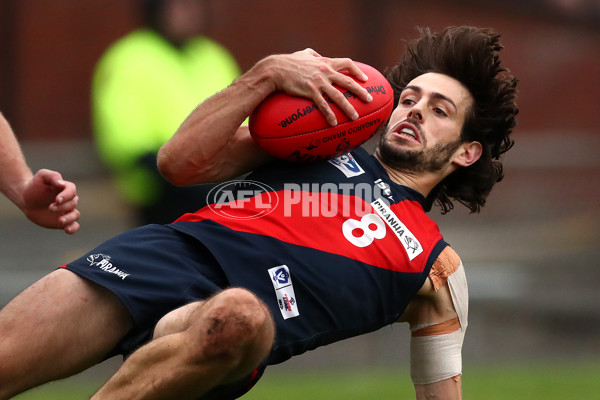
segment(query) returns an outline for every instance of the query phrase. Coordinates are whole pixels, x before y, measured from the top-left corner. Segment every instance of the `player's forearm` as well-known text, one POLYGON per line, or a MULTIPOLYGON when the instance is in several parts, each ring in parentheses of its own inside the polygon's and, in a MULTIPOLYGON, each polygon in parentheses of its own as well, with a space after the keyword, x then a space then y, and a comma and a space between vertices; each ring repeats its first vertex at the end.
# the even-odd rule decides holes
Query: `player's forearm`
POLYGON ((26 163, 20 147, 8 123, 0 112, 0 143, 3 143, 0 147, 0 191, 14 203, 21 208, 22 204, 22 192, 25 185, 32 177, 32 173, 26 163))
POLYGON ((158 156, 159 169, 168 180, 179 185, 186 185, 211 181, 229 177, 251 160, 254 155, 260 158, 261 152, 252 142, 247 129, 239 127, 259 103, 276 89, 272 81, 273 73, 270 57, 259 63, 227 88, 211 97, 197 107, 186 119, 174 135, 160 150, 158 156), (232 166, 223 158, 228 158, 236 165, 232 166))
POLYGON ((462 400, 462 389, 460 377, 458 375, 458 379, 452 378, 430 384, 420 385, 415 385, 416 399, 419 400, 462 400))

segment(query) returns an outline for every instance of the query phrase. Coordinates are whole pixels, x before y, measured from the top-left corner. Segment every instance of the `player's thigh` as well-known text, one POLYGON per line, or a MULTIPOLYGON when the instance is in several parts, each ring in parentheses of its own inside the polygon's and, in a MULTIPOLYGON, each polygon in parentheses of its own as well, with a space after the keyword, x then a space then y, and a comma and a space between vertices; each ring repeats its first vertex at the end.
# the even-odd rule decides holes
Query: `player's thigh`
POLYGON ((131 328, 131 320, 126 310, 114 295, 105 289, 80 277, 66 269, 58 269, 33 284, 14 299, 0 312, 0 335, 2 342, 0 353, 6 352, 20 356, 2 359, 27 362, 31 365, 46 363, 56 370, 61 369, 66 373, 90 366, 102 360, 106 355, 131 328))

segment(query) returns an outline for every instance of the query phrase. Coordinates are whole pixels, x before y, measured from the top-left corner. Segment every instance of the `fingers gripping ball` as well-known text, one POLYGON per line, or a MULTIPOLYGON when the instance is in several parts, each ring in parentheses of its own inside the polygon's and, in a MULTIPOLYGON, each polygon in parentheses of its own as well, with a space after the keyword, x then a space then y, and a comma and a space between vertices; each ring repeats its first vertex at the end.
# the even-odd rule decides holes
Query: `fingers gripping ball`
POLYGON ((359 114, 359 119, 351 120, 334 102, 328 101, 338 120, 338 125, 331 126, 312 100, 277 92, 270 95, 252 113, 249 120, 249 126, 252 137, 266 152, 277 158, 297 162, 311 162, 334 157, 347 152, 362 144, 375 134, 378 128, 388 120, 393 108, 393 92, 389 83, 381 73, 371 66, 357 62, 356 65, 369 77, 366 82, 356 81, 372 95, 373 101, 367 103, 362 101, 351 92, 340 89, 359 114))

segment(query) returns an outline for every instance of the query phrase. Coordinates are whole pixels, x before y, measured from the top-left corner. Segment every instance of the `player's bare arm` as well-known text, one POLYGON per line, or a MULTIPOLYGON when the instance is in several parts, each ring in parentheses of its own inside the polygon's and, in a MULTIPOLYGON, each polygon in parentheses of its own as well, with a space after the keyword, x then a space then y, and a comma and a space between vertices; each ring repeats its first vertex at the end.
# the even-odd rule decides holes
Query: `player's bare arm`
MULTIPOLYGON (((439 326, 458 317, 452 302, 448 285, 444 285, 436 293, 430 281, 427 279, 418 295, 410 304, 403 316, 404 321, 409 323, 412 329, 419 326, 439 326)), ((457 400, 462 398, 462 390, 460 376, 426 384, 415 384, 416 400, 432 399, 457 400)), ((411 346, 411 352, 416 351, 411 346)), ((416 354, 411 354, 412 358, 416 354)))
POLYGON ((409 322, 412 334, 411 341, 411 374, 414 384, 417 400, 434 398, 438 399, 457 400, 462 398, 461 372, 461 351, 466 325, 467 305, 466 280, 463 287, 464 270, 461 265, 452 278, 437 290, 428 278, 418 294, 411 302, 398 322, 409 322))
POLYGON ((333 101, 351 118, 356 118, 356 111, 340 91, 334 88, 333 84, 351 91, 364 101, 370 101, 370 94, 351 77, 340 72, 346 70, 358 80, 366 79, 363 73, 351 60, 322 57, 312 50, 308 49, 288 55, 272 55, 260 61, 250 70, 227 88, 204 102, 191 113, 175 134, 160 150, 158 156, 159 169, 168 180, 179 186, 218 181, 234 178, 249 171, 271 159, 251 139, 248 128, 243 122, 258 105, 271 93, 279 91, 312 99, 331 124, 338 123, 325 97, 333 101))

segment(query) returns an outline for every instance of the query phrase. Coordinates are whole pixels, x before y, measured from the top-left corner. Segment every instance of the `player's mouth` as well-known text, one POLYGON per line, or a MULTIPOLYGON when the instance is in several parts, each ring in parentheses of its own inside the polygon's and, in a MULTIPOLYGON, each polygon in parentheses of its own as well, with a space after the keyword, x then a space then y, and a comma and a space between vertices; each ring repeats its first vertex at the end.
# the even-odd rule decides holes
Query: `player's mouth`
POLYGON ((410 123, 405 120, 401 122, 392 129, 392 131, 395 135, 412 142, 421 143, 420 132, 417 125, 410 123))

